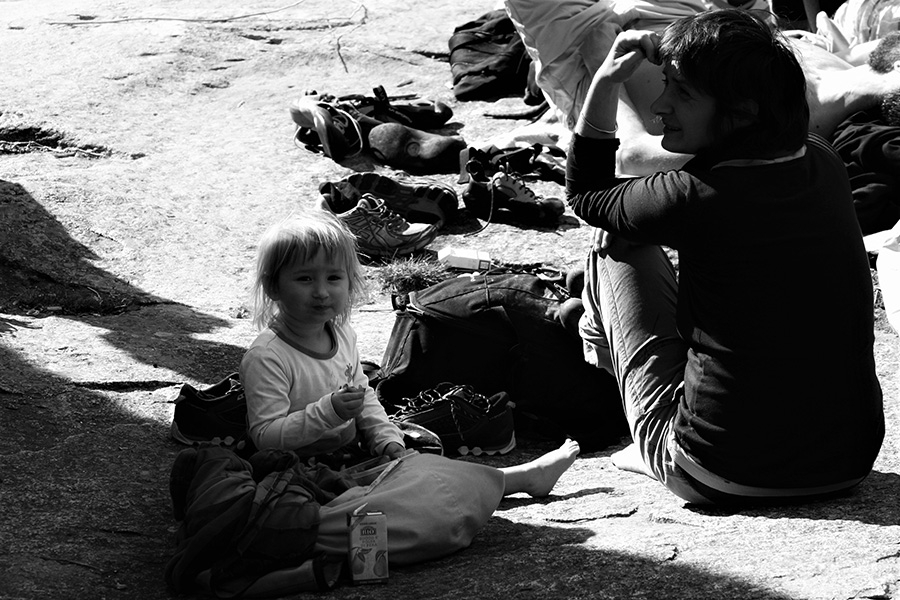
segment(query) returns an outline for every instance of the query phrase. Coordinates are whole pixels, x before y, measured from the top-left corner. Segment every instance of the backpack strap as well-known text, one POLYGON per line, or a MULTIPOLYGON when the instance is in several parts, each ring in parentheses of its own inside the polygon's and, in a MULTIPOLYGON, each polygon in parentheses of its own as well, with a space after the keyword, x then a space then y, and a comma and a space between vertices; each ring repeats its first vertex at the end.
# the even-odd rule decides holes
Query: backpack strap
POLYGON ((263 525, 277 502, 293 478, 293 472, 290 468, 277 473, 270 473, 257 485, 257 489, 245 527, 237 537, 233 550, 224 558, 211 568, 208 584, 211 592, 215 597, 232 599, 242 597, 244 593, 256 583, 256 579, 251 580, 245 588, 236 592, 223 593, 218 583, 222 576, 240 561, 261 530, 263 525), (266 484, 274 479, 270 486, 266 484))
POLYGON ((240 559, 258 535, 268 516, 274 508, 275 502, 283 493, 293 477, 293 470, 287 469, 278 473, 274 483, 270 487, 263 484, 277 474, 273 473, 268 475, 258 485, 256 494, 247 523, 243 532, 239 535, 235 550, 240 559))

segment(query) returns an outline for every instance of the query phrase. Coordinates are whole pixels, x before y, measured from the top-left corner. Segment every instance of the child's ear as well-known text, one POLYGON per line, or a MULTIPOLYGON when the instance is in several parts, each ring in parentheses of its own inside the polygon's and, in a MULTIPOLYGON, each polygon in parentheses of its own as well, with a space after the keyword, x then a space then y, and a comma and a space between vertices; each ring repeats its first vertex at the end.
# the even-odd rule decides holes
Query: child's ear
POLYGON ((280 293, 277 284, 273 282, 271 285, 265 288, 265 293, 272 301, 277 302, 280 300, 280 293))

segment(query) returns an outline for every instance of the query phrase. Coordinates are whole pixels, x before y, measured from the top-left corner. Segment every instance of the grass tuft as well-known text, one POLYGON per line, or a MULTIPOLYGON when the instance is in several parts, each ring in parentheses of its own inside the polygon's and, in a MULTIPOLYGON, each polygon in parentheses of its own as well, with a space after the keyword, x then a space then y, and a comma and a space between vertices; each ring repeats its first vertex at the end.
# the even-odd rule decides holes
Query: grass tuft
POLYGON ((423 289, 453 276, 446 266, 429 257, 410 257, 389 262, 377 269, 377 276, 381 283, 382 290, 395 294, 403 294, 423 289))

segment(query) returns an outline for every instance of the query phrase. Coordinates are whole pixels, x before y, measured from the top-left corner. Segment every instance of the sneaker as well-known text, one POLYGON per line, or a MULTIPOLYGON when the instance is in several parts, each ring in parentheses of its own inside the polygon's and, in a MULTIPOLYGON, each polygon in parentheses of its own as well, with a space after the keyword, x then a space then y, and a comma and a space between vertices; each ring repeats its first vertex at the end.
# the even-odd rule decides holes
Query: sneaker
POLYGON ((472 177, 463 195, 464 204, 476 217, 484 220, 509 221, 533 225, 554 225, 565 212, 565 204, 556 197, 544 197, 536 195, 516 174, 499 171, 492 175, 488 181, 482 181, 472 177))
POLYGON ((356 205, 348 210, 341 210, 345 207, 338 203, 332 204, 332 198, 323 196, 317 205, 321 208, 333 212, 345 223, 356 236, 359 252, 370 257, 394 257, 410 254, 423 248, 433 241, 437 234, 437 229, 434 225, 422 223, 410 223, 402 217, 388 208, 384 201, 370 194, 363 194, 356 205))
POLYGON ((252 449, 253 445, 248 436, 247 425, 247 410, 243 387, 237 373, 233 373, 212 386, 199 390, 188 384, 182 385, 178 395, 173 401, 175 405, 174 417, 170 429, 171 437, 181 443, 192 446, 211 444, 222 446, 237 451, 244 451, 252 449))
POLYGON ((461 455, 506 454, 515 447, 514 419, 508 396, 504 391, 487 398, 475 392, 470 386, 441 383, 433 389, 425 391, 417 397, 408 400, 408 404, 390 417, 394 421, 415 423, 439 435, 445 451, 461 455))
POLYGON ((342 180, 335 182, 323 182, 319 187, 320 194, 330 196, 329 201, 330 206, 351 208, 357 204, 362 195, 368 193, 383 200, 389 209, 397 213, 409 221, 431 224, 438 228, 454 217, 458 209, 458 196, 452 188, 434 180, 419 178, 406 178, 399 181, 372 171, 353 174, 342 180))

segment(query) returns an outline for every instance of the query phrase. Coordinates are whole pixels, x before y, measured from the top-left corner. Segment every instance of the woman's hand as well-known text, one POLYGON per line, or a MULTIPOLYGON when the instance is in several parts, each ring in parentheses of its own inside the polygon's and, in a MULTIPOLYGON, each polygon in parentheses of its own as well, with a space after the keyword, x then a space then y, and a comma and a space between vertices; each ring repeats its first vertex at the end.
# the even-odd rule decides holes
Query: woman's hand
POLYGON ((604 62, 598 70, 595 77, 605 78, 608 82, 623 83, 631 77, 644 59, 654 64, 661 64, 658 52, 660 38, 655 32, 642 30, 628 30, 618 34, 604 62))
POLYGON ((351 387, 345 384, 338 391, 331 393, 331 400, 335 413, 344 421, 352 419, 359 415, 362 411, 365 394, 365 389, 361 387, 351 387))
POLYGON ((618 128, 616 118, 618 107, 620 85, 631 77, 645 59, 657 65, 660 61, 658 53, 659 36, 651 31, 633 30, 619 33, 602 65, 597 69, 585 99, 579 119, 572 131, 583 136, 597 138, 608 138, 613 136, 618 128))

